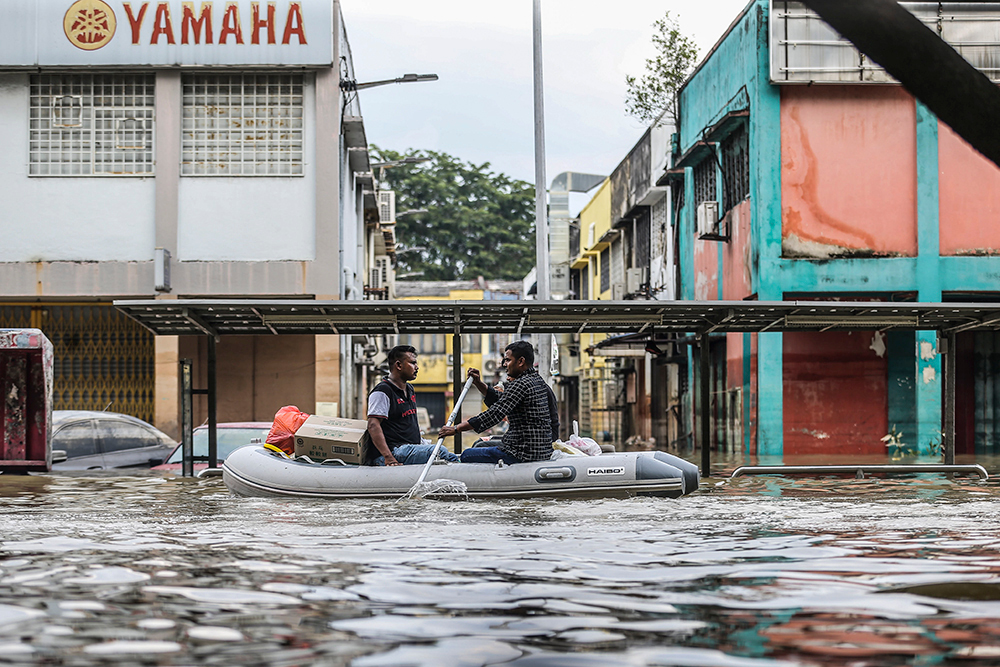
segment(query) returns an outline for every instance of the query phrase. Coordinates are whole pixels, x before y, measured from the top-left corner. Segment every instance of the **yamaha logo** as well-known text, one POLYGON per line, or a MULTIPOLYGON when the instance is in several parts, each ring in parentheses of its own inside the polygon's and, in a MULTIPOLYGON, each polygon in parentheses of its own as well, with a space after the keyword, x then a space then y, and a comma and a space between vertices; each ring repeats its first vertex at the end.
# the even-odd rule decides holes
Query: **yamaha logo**
POLYGON ((625 474, 625 466, 613 467, 589 468, 587 470, 588 476, 621 476, 625 474))
POLYGON ((116 17, 110 6, 101 0, 78 0, 71 5, 64 18, 64 32, 71 43, 78 48, 88 51, 97 50, 109 43, 115 33, 116 27, 116 17))

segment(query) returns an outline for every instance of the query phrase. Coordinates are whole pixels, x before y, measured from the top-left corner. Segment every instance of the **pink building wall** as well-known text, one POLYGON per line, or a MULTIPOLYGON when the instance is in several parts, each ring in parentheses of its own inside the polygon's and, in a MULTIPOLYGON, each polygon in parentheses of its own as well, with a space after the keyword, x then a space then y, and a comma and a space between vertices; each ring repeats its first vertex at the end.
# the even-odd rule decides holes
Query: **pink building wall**
POLYGON ((939 156, 939 239, 941 255, 1000 254, 1000 169, 976 151, 944 124, 939 122, 938 144, 939 156))
POLYGON ((782 254, 786 257, 826 257, 844 255, 917 255, 915 101, 899 86, 806 86, 781 88, 781 134, 782 254))

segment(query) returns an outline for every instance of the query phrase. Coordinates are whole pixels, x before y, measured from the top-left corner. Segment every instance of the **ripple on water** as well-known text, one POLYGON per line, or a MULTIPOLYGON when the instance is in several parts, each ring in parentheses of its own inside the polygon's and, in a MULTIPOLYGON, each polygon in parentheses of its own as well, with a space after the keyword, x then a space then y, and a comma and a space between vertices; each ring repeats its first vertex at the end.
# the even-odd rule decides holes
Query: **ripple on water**
POLYGON ((876 666, 910 664, 915 653, 924 664, 989 664, 1000 638, 1000 601, 952 594, 962 590, 992 591, 1000 580, 998 487, 948 480, 747 480, 707 488, 685 499, 466 502, 462 503, 367 501, 329 502, 233 498, 218 482, 170 481, 141 476, 53 477, 14 493, 0 524, 0 645, 0 658, 43 664, 104 665, 108 660, 186 665, 233 664, 333 664, 360 667, 407 665, 627 666, 702 665, 757 667, 786 664, 876 666))

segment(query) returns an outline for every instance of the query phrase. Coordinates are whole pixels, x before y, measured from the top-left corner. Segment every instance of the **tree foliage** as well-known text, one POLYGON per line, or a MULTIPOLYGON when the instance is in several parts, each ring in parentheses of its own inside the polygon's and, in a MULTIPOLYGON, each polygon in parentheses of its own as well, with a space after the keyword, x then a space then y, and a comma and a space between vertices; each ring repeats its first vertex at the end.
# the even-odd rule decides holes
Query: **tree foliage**
POLYGON ((653 24, 655 31, 652 38, 656 51, 655 57, 646 61, 646 73, 638 80, 632 76, 626 76, 627 93, 626 100, 626 112, 646 124, 654 122, 676 122, 678 118, 677 93, 697 61, 698 51, 693 40, 681 33, 678 21, 668 11, 664 17, 653 24))
POLYGON ((402 153, 371 146, 373 161, 386 162, 411 157, 431 158, 427 162, 394 166, 382 170, 375 168, 377 178, 382 172, 382 187, 395 190, 397 218, 396 233, 397 243, 405 248, 423 248, 397 254, 397 275, 415 274, 412 279, 429 280, 474 279, 479 276, 495 280, 520 280, 535 264, 534 209, 534 188, 529 183, 490 171, 490 163, 478 165, 463 162, 449 154, 431 151, 412 150, 402 153), (408 210, 427 211, 399 215, 408 210))

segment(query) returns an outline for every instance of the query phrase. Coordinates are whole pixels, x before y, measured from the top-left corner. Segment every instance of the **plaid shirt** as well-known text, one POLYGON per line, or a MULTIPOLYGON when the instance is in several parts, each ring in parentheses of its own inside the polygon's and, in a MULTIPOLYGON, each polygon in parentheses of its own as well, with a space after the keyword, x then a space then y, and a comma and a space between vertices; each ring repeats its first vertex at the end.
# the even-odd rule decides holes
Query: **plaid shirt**
POLYGON ((549 412, 548 387, 537 372, 530 368, 525 374, 507 383, 498 401, 486 411, 469 419, 469 423, 477 433, 495 426, 506 416, 509 422, 509 428, 503 436, 500 449, 524 462, 529 462, 548 459, 552 453, 552 433, 549 412))

